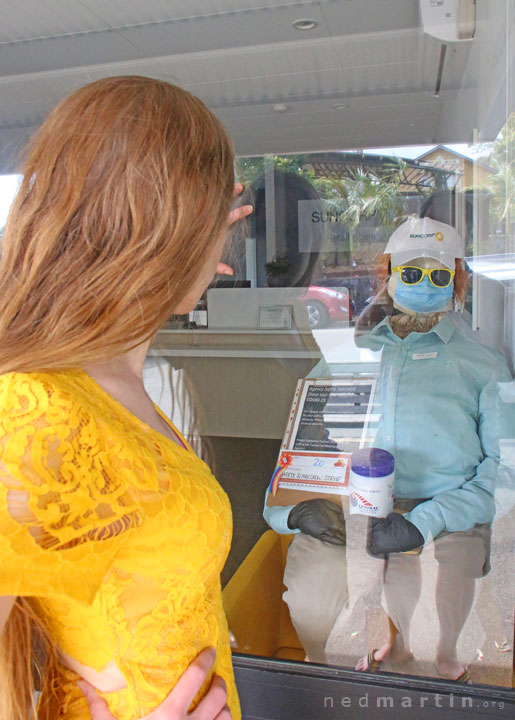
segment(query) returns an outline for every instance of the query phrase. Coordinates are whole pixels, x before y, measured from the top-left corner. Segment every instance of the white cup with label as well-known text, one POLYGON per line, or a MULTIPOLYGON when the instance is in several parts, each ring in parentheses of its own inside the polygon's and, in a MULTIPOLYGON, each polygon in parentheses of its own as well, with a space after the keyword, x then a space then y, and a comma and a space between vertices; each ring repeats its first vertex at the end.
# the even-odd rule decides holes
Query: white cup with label
POLYGON ((380 518, 385 517, 393 511, 395 468, 395 460, 393 455, 388 451, 378 448, 366 448, 354 452, 351 456, 351 467, 349 479, 349 514, 360 514, 380 518))

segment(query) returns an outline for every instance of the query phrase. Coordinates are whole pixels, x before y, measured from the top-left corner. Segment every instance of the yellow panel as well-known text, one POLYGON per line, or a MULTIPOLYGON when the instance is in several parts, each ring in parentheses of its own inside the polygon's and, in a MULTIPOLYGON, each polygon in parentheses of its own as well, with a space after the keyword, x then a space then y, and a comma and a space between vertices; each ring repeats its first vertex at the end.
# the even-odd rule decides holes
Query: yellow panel
POLYGON ((271 657, 278 656, 293 659, 304 659, 297 656, 301 647, 290 619, 288 609, 282 598, 284 587, 282 582, 286 553, 291 536, 281 536, 271 530, 264 533, 234 575, 223 591, 224 608, 228 619, 229 626, 236 639, 238 652, 271 657))

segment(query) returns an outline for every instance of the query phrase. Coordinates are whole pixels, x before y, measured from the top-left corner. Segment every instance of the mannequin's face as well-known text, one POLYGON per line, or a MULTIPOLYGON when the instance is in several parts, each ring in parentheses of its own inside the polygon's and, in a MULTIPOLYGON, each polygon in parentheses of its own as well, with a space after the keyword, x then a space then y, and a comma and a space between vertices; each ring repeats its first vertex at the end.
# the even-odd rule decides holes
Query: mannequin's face
MULTIPOLYGON (((410 308, 402 306, 396 297, 395 298, 398 285, 401 282, 398 270, 390 276, 388 284, 388 293, 392 299, 395 308, 405 313, 414 316, 424 312, 420 310, 416 311, 410 308)), ((431 258, 423 257, 411 260, 405 264, 413 267, 417 267, 423 269, 448 269, 446 266, 431 258)), ((452 309, 452 296, 444 307, 438 310, 438 312, 444 312, 452 309)), ((422 282, 428 281, 426 276, 422 282)), ((431 309, 427 312, 433 312, 431 309)))

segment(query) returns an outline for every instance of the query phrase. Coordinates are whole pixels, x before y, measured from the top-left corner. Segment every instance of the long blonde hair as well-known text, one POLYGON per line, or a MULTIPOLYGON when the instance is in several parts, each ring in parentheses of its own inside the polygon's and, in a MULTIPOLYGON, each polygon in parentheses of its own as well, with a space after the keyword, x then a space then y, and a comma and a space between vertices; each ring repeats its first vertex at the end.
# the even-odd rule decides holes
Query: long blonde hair
MULTIPOLYGON (((58 663, 56 650, 51 641, 47 631, 33 607, 30 599, 18 597, 2 633, 0 646, 0 717, 4 720, 28 720, 36 717, 36 691, 44 691, 48 701, 53 692, 52 681, 58 663)), ((51 720, 48 716, 49 703, 38 712, 38 720, 51 720)))
POLYGON ((224 230, 233 192, 233 150, 223 126, 197 98, 167 83, 141 77, 107 78, 85 86, 60 103, 40 128, 29 149, 20 188, 9 215, 3 235, 0 265, 0 372, 73 367, 114 357, 148 338, 162 325, 194 282, 213 245, 224 230))
MULTIPOLYGON (((1 241, 0 276, 0 372, 79 367, 117 356, 151 337, 188 292, 225 229, 233 192, 234 152, 224 127, 196 97, 167 83, 143 77, 130 76, 104 79, 84 87, 60 103, 40 128, 29 147, 20 188, 11 209, 1 241)), ((0 709, 2 720, 27 720, 31 714, 35 687, 47 684, 57 658, 30 600, 18 598, 9 618, 0 643, 0 709)))

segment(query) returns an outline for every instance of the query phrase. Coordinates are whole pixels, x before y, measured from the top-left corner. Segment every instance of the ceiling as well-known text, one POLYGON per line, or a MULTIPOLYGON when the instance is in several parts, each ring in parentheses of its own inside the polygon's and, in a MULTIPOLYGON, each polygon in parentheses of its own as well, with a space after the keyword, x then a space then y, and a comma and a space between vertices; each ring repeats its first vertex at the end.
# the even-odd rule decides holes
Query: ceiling
POLYGON ((456 119, 457 98, 475 79, 467 66, 473 41, 448 45, 439 97, 434 96, 441 43, 422 31, 417 0, 65 0, 0 0, 0 170, 14 169, 17 152, 53 105, 72 90, 99 77, 124 74, 150 75, 181 85, 203 99, 228 126, 239 154, 248 154, 469 141, 464 125, 456 119), (291 24, 302 18, 313 19, 318 25, 310 31, 295 30, 291 24), (274 112, 275 104, 287 105, 286 112, 274 112))

